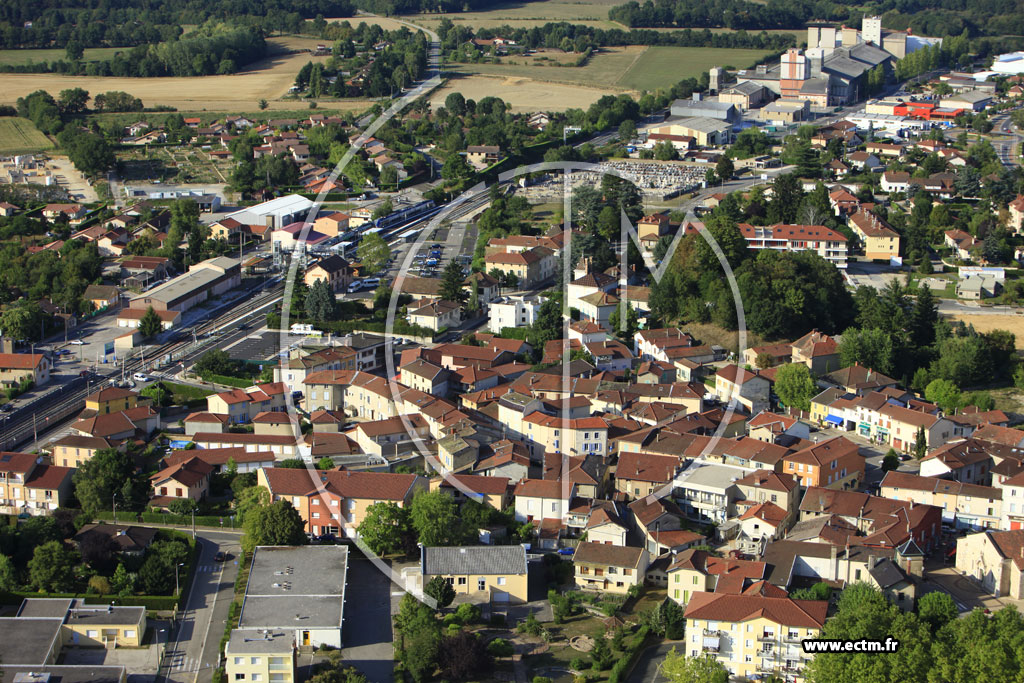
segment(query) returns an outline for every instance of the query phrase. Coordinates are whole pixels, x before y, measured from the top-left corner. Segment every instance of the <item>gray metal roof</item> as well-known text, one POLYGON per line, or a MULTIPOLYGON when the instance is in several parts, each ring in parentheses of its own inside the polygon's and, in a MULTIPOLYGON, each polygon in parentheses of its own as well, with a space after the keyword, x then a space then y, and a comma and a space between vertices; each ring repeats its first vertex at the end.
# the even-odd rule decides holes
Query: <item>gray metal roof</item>
POLYGON ((907 580, 901 569, 891 560, 886 557, 868 569, 869 573, 875 580, 881 588, 885 589, 907 580))
POLYGON ((341 545, 324 545, 320 546, 260 546, 255 551, 239 622, 239 628, 246 629, 270 628, 316 628, 341 627, 347 568, 348 547, 341 545))
POLYGON ((747 95, 754 95, 761 91, 765 87, 750 81, 744 81, 723 90, 723 93, 731 93, 747 95))
POLYGON ((863 62, 843 56, 834 55, 825 60, 823 64, 823 71, 852 79, 860 76, 871 68, 871 67, 863 62))
POLYGON ((421 547, 421 569, 424 577, 438 575, 518 575, 527 573, 526 548, 520 545, 506 546, 421 547))

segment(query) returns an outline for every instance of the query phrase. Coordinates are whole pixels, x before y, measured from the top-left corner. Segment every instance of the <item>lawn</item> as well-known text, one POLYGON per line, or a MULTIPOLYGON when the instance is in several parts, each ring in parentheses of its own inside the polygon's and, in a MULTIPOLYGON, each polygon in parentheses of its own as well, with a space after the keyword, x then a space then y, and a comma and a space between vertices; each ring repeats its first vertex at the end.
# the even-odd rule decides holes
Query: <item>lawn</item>
POLYGON ((51 140, 38 130, 32 122, 25 118, 11 117, 2 117, 0 121, 0 155, 6 155, 39 151, 49 149, 54 146, 51 140))
POLYGON ((214 393, 213 391, 203 388, 184 384, 162 381, 163 386, 175 396, 180 396, 187 399, 195 399, 204 398, 214 393))
MULTIPOLYGON (((0 66, 6 66, 25 65, 31 63, 45 63, 67 59, 65 49, 54 48, 52 49, 16 49, 0 50, 0 66)), ((117 51, 125 52, 130 48, 88 48, 84 50, 83 62, 96 61, 111 58, 117 51)))

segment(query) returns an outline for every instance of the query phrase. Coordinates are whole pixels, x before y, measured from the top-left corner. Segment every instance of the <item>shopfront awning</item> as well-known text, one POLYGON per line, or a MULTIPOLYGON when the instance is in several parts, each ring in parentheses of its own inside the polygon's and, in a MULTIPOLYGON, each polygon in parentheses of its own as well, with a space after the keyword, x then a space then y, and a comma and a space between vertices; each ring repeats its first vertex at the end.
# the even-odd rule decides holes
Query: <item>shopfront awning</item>
POLYGON ((828 415, 825 419, 826 422, 833 425, 839 427, 843 426, 844 422, 843 418, 833 415, 828 415))

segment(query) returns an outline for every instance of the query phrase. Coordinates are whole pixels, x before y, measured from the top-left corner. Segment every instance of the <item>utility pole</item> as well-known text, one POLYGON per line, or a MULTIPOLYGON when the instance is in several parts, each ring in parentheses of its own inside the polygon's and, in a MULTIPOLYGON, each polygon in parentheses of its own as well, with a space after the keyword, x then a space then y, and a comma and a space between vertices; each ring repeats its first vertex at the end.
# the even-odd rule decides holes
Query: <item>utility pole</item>
POLYGON ((36 448, 38 440, 37 426, 36 419, 36 414, 37 413, 33 412, 33 432, 34 436, 33 451, 36 448))
POLYGON ((114 492, 112 498, 113 521, 115 527, 117 523, 116 516, 116 502, 117 492, 114 492))

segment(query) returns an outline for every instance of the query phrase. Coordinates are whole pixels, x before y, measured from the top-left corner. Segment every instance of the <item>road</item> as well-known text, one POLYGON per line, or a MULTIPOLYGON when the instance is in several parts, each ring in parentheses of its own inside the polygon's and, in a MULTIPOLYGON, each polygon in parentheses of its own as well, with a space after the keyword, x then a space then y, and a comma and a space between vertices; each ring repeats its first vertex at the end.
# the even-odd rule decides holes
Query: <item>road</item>
POLYGON ((1010 137, 1010 139, 992 140, 992 144, 1004 166, 1019 166, 1021 162, 1021 152, 1020 145, 1024 137, 1016 131, 1009 114, 1002 114, 991 119, 994 125, 993 132, 1010 137))

